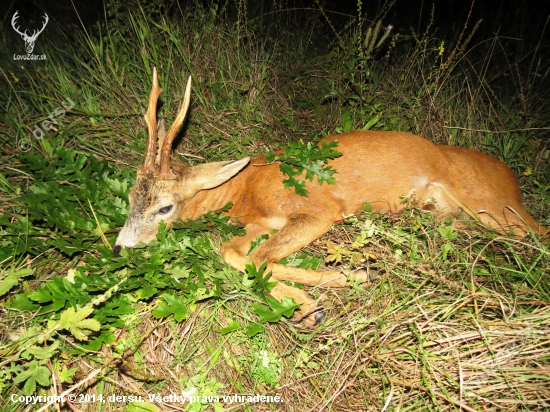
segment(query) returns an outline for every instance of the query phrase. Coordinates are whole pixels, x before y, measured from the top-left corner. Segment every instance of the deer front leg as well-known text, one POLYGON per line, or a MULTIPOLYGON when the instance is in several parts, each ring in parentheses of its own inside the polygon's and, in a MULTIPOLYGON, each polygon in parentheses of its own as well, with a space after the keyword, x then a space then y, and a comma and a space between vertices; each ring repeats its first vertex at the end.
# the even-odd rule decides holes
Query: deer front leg
MULTIPOLYGON (((275 263, 306 246, 326 233, 333 224, 332 220, 325 219, 321 216, 313 216, 301 213, 290 216, 287 223, 277 232, 271 235, 251 253, 250 258, 257 264, 267 261, 275 279, 294 282, 309 286, 345 287, 349 285, 346 274, 341 271, 321 271, 298 268, 275 263)), ((359 271, 355 275, 361 280, 366 281, 366 274, 359 271)))
MULTIPOLYGON (((228 264, 242 272, 246 271, 245 266, 253 262, 248 255, 251 247, 251 243, 256 240, 259 236, 270 233, 270 229, 264 226, 251 224, 246 226, 246 234, 241 237, 235 237, 222 245, 221 252, 222 257, 228 264)), ((303 318, 303 322, 309 326, 313 326, 319 324, 324 318, 324 313, 321 307, 318 308, 316 301, 303 290, 278 282, 270 293, 273 297, 280 301, 284 297, 293 298, 296 303, 300 305, 300 309, 295 312, 295 318, 299 319, 303 318)), ((272 265, 268 264, 267 271, 272 271, 272 280, 279 280, 273 271, 272 265)), ((257 267, 264 262, 253 261, 257 267)))
MULTIPOLYGON (((276 280, 282 280, 295 282, 310 286, 322 286, 343 287, 349 285, 345 274, 340 271, 318 271, 292 267, 275 263, 277 261, 300 249, 321 236, 331 227, 332 221, 316 218, 303 214, 297 214, 289 218, 287 224, 257 247, 248 257, 250 245, 257 237, 270 232, 269 228, 261 225, 251 224, 246 226, 246 235, 242 237, 235 237, 222 246, 222 257, 227 263, 241 271, 245 272, 245 265, 253 261, 257 266, 261 265, 264 261, 268 262, 267 270, 272 272, 272 278, 276 280)), ((322 309, 315 311, 317 303, 304 291, 279 282, 271 293, 275 298, 280 299, 285 296, 293 298, 302 307, 294 314, 299 318, 303 318, 304 323, 311 325, 319 324, 325 318, 322 309)), ((358 271, 353 274, 359 279, 366 280, 366 272, 358 271)))

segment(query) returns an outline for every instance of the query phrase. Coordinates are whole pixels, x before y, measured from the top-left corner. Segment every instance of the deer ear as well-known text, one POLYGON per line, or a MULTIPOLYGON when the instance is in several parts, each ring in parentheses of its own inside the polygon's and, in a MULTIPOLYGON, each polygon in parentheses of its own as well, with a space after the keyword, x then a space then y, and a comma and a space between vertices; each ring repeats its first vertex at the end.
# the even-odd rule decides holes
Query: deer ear
POLYGON ((200 190, 214 188, 228 181, 238 173, 249 163, 250 159, 249 157, 244 157, 246 158, 231 162, 219 162, 211 163, 195 166, 193 168, 196 176, 195 185, 200 190))

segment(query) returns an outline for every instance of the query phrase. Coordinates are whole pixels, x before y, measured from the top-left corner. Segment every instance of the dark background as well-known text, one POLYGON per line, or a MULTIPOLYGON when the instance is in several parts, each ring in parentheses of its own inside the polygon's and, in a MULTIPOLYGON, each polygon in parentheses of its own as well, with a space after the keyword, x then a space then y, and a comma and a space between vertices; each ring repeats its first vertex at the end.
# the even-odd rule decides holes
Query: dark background
MULTIPOLYGON (((429 25, 442 31, 455 30, 463 27, 466 22, 471 26, 480 19, 484 20, 476 35, 482 37, 494 34, 502 36, 512 35, 526 37, 543 35, 545 40, 549 38, 548 33, 541 33, 539 29, 547 22, 550 11, 550 1, 516 0, 480 0, 474 1, 448 0, 429 1, 421 0, 397 0, 389 8, 385 3, 378 1, 362 1, 362 13, 366 19, 375 21, 382 17, 384 22, 394 25, 396 30, 406 31, 410 29, 420 32, 429 25)), ((20 0, 2 2, 0 7, 3 17, 3 27, 8 26, 14 12, 19 10, 20 22, 32 31, 31 27, 40 27, 40 19, 44 12, 48 13, 51 22, 55 21, 62 26, 83 24, 88 28, 97 22, 105 19, 105 4, 101 1, 45 1, 20 0)), ((357 1, 327 1, 320 3, 333 20, 333 24, 344 24, 353 16, 357 16, 357 1)), ((306 15, 319 7, 316 2, 304 0, 284 3, 282 8, 298 15, 306 15)), ((179 8, 184 9, 186 3, 197 4, 189 1, 166 1, 143 3, 163 7, 167 13, 179 13, 179 8)), ((253 17, 259 13, 270 13, 273 8, 273 1, 264 1, 248 7, 249 16, 253 17)), ((121 13, 135 6, 134 2, 117 1, 110 4, 116 4, 121 13)), ((206 5, 217 3, 219 7, 236 8, 236 2, 228 1, 211 2, 202 1, 206 5)))

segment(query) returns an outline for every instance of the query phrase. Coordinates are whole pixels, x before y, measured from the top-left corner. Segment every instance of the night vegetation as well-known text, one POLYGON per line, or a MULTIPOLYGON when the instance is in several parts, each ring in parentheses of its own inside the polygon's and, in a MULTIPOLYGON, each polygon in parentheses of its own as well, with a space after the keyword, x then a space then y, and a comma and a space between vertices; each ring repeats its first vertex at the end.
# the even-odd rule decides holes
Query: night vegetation
MULTIPOLYGON (((548 410, 550 406, 550 242, 533 234, 522 239, 504 237, 474 222, 438 221, 404 197, 405 210, 396 214, 372 214, 367 204, 363 213, 347 217, 321 239, 284 261, 305 268, 362 267, 369 271, 371 284, 346 290, 311 288, 307 292, 322 301, 328 315, 325 324, 311 330, 292 320, 294 301, 269 299, 270 279, 263 267, 250 267, 247 276, 224 264, 217 251, 222 242, 241 232, 216 210, 198 220, 159 228, 157 241, 113 255, 111 247, 128 214, 128 193, 145 152, 146 128, 143 120, 154 66, 159 69, 163 103, 158 114, 170 123, 178 110, 188 75, 194 76, 191 110, 176 151, 179 158, 191 164, 265 154, 287 146, 293 158, 279 158, 289 174, 288 190, 304 191, 302 181, 296 180, 311 161, 319 163, 317 178, 306 186, 336 178, 308 143, 332 134, 356 130, 399 130, 421 135, 437 143, 478 149, 505 162, 519 177, 527 210, 543 225, 550 227, 550 35, 550 3, 518 1, 490 2, 362 2, 282 1, 165 2, 108 0, 101 4, 44 1, 3 5, 0 59, 0 156, 0 410, 37 410, 47 404, 26 405, 19 396, 76 395, 72 402, 57 404, 63 410, 180 410, 147 395, 212 396, 179 406, 183 410, 357 410, 548 410), (32 53, 47 59, 24 60, 25 43, 12 27, 12 16, 19 9, 19 29, 40 29, 46 12, 50 18, 32 53), (222 395, 277 395, 283 402, 223 401, 222 395), (144 402, 108 401, 110 395, 141 396, 144 402)), ((334 156, 333 147, 318 151, 334 156)))

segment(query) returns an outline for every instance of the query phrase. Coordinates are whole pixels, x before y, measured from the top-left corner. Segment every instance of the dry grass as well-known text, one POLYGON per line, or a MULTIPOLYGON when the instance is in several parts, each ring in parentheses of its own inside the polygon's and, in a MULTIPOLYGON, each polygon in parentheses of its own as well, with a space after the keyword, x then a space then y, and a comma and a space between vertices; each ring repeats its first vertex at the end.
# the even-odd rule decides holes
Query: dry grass
MULTIPOLYGON (((147 307, 130 318, 120 336, 127 343, 133 339, 135 351, 119 354, 112 351, 116 346, 105 347, 97 357, 111 363, 91 383, 87 393, 116 393, 146 396, 151 393, 167 395, 188 390, 188 383, 203 375, 219 384, 216 395, 278 395, 285 401, 280 404, 244 403, 224 404, 224 410, 347 411, 404 410, 532 410, 550 407, 550 370, 548 363, 550 348, 550 312, 547 300, 540 301, 537 287, 507 273, 497 263, 519 258, 543 270, 549 269, 550 255, 530 239, 516 241, 500 237, 485 237, 473 227, 461 232, 454 246, 458 254, 455 259, 442 260, 439 254, 444 241, 437 233, 438 223, 429 220, 419 227, 408 220, 417 210, 409 208, 407 213, 374 219, 381 231, 362 251, 376 255, 377 259, 362 263, 371 271, 371 285, 350 290, 310 289, 310 293, 319 297, 327 312, 327 322, 316 330, 308 330, 289 320, 267 325, 264 333, 250 340, 241 332, 225 335, 216 332, 234 320, 254 319, 249 303, 257 300, 254 296, 227 292, 222 299, 200 303, 191 317, 182 323, 153 320, 147 307), (255 377, 250 359, 259 360, 258 342, 278 360, 277 384, 269 385, 255 377), (399 248, 407 255, 422 242, 429 243, 418 260, 401 258, 394 252, 399 248), (395 237, 399 230, 412 234, 407 245, 395 243, 395 237), (393 229, 396 218, 403 229, 393 229)), ((325 257, 327 242, 340 243, 349 248, 363 221, 370 220, 371 216, 363 216, 351 225, 339 225, 306 251, 325 257)), ((97 372, 98 365, 74 358, 80 380, 97 372)), ((181 404, 159 401, 160 410, 184 410, 181 404)))

